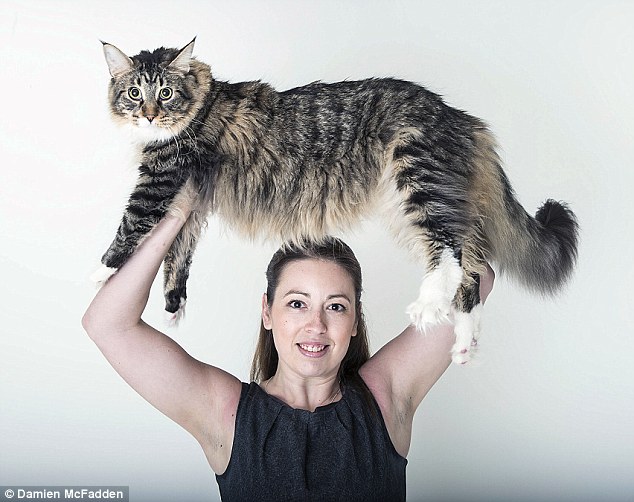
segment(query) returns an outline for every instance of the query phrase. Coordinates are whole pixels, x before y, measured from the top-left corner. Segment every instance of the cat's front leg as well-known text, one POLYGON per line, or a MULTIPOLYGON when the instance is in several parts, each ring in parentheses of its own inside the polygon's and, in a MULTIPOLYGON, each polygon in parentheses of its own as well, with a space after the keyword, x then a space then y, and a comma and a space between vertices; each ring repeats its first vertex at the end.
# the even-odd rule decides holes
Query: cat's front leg
POLYGON ((164 261, 164 282, 165 318, 169 325, 177 325, 184 315, 187 296, 186 285, 195 247, 198 240, 202 224, 198 221, 202 218, 197 214, 192 214, 173 243, 164 261))
POLYGON ((145 168, 141 168, 141 173, 134 189, 130 197, 114 239, 109 247, 102 257, 102 267, 90 277, 97 283, 105 283, 127 260, 142 241, 166 213, 175 196, 183 183, 177 177, 173 179, 163 173, 153 172, 145 168))
POLYGON ((110 277, 116 273, 117 268, 109 267, 103 264, 95 272, 90 275, 90 280, 99 286, 105 284, 110 277))
POLYGON ((200 236, 201 231, 204 226, 206 213, 204 208, 198 206, 198 193, 191 179, 179 193, 170 207, 169 212, 178 217, 187 218, 185 224, 171 246, 164 260, 164 291, 166 320, 171 325, 176 325, 184 315, 187 296, 186 285, 194 251, 200 236), (195 206, 196 210, 192 211, 195 206))

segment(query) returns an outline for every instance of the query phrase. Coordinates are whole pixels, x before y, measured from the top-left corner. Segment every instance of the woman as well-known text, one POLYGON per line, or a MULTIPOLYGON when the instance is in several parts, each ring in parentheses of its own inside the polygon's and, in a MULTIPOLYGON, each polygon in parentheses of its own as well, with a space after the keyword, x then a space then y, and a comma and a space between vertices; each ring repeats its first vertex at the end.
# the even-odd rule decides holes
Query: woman
MULTIPOLYGON (((450 364, 450 349, 454 340, 451 325, 433 327, 425 336, 410 326, 370 358, 361 308, 361 276, 359 265, 348 247, 336 239, 307 253, 291 249, 276 252, 267 271, 268 287, 262 302, 262 329, 251 377, 259 383, 245 384, 231 374, 190 357, 175 341, 141 321, 152 283, 168 249, 190 213, 180 210, 164 218, 126 264, 101 288, 83 318, 83 327, 118 373, 145 399, 192 434, 200 444, 217 478, 223 500, 405 500, 405 458, 409 450, 413 415, 426 394, 450 364)), ((481 281, 482 298, 486 298, 492 287, 494 274, 490 271, 481 281)))

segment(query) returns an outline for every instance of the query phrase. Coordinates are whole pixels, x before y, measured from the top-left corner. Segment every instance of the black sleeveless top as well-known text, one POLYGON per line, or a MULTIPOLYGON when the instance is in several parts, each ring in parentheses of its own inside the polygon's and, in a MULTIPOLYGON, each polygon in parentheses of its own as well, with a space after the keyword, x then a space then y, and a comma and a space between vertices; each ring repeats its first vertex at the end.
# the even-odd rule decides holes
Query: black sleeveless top
POLYGON ((405 472, 407 460, 397 453, 390 439, 378 406, 374 399, 369 404, 358 389, 352 386, 343 387, 341 401, 317 408, 314 412, 292 408, 280 400, 267 394, 255 383, 243 383, 236 419, 234 442, 230 462, 224 474, 216 476, 223 501, 271 502, 294 501, 378 501, 393 502, 405 500, 405 472))

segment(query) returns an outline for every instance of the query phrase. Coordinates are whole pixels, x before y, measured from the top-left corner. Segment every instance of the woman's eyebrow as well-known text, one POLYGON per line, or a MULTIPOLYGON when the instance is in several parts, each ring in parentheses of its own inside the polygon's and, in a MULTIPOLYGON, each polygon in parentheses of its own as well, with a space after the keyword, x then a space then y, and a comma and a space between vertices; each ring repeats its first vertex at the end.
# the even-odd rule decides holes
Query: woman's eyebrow
POLYGON ((284 297, 292 295, 299 295, 304 296, 310 298, 310 294, 299 290, 291 289, 284 295, 284 297))
POLYGON ((351 303, 351 301, 347 294, 342 293, 338 293, 336 294, 328 295, 326 299, 329 300, 337 298, 342 298, 351 303))
MULTIPOLYGON (((296 289, 291 289, 283 296, 286 297, 292 295, 300 295, 309 298, 312 296, 310 294, 296 289)), ((337 293, 326 296, 326 300, 331 300, 337 298, 342 298, 351 303, 349 296, 344 293, 337 293)))

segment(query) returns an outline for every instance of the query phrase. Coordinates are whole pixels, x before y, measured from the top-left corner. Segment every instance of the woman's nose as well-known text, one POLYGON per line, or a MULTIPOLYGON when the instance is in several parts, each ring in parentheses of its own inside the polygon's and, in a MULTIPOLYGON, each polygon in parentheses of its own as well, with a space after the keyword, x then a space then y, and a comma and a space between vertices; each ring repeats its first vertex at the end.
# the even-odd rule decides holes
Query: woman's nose
POLYGON ((324 313, 319 309, 311 312, 310 317, 308 321, 307 328, 309 331, 314 332, 321 333, 326 331, 326 326, 324 318, 323 319, 324 313))

